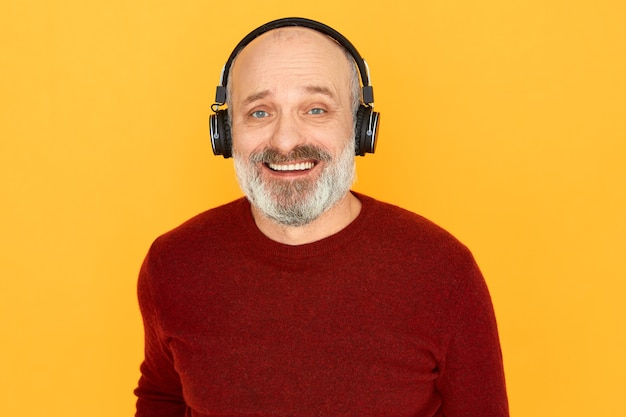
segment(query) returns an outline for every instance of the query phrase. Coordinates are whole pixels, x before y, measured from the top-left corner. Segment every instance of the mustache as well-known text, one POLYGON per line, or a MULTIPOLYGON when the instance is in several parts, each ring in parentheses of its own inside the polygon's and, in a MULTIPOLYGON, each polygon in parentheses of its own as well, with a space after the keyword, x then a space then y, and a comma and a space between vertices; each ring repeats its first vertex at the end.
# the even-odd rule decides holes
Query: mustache
POLYGON ((324 149, 311 145, 298 145, 289 152, 288 153, 284 153, 277 149, 272 147, 267 147, 258 152, 251 154, 250 159, 251 163, 286 163, 306 159, 310 160, 323 161, 327 162, 332 160, 332 156, 324 149))

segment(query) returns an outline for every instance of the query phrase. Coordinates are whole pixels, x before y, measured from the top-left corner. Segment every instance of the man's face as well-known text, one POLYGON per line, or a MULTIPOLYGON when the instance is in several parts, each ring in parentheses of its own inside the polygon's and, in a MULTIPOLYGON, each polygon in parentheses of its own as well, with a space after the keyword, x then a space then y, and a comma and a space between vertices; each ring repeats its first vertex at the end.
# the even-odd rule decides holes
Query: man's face
POLYGON ((325 36, 309 29, 299 28, 283 28, 266 33, 255 40, 242 51, 234 63, 230 80, 233 153, 238 180, 247 197, 265 215, 282 224, 293 226, 302 226, 314 220, 348 193, 354 179, 354 122, 351 101, 351 64, 340 46, 325 36))

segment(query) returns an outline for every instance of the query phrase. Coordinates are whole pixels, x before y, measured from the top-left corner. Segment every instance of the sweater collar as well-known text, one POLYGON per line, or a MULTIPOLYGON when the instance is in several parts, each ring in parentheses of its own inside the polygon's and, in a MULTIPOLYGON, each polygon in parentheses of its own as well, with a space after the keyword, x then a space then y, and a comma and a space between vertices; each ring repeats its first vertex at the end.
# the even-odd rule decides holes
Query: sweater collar
POLYGON ((349 224, 339 232, 317 241, 300 245, 288 245, 271 240, 259 230, 252 215, 250 203, 247 199, 242 198, 238 206, 239 216, 242 220, 240 237, 247 241, 240 245, 244 256, 256 256, 264 258, 302 260, 323 256, 340 251, 347 245, 354 245, 359 239, 361 234, 371 222, 376 210, 375 200, 360 193, 352 192, 360 201, 362 205, 359 215, 349 224))

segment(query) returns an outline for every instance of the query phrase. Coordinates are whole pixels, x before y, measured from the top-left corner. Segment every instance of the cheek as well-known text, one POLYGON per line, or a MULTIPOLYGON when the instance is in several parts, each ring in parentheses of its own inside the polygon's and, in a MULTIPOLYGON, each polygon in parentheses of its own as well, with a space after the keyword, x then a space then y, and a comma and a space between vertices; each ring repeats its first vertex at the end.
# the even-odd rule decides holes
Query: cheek
POLYGON ((336 134, 344 138, 353 137, 355 122, 354 116, 350 113, 343 113, 337 121, 336 126, 335 124, 336 134))
POLYGON ((341 123, 339 126, 335 126, 333 130, 325 132, 328 133, 324 142, 326 146, 334 149, 334 153, 338 154, 342 152, 346 147, 350 145, 354 146, 355 137, 354 134, 354 126, 351 117, 346 123, 341 123))
POLYGON ((263 148, 266 141, 265 137, 266 135, 263 129, 253 129, 247 128, 237 123, 233 123, 231 131, 231 135, 233 151, 242 155, 247 156, 250 154, 263 148))
POLYGON ((350 114, 341 114, 326 121, 318 123, 311 123, 310 126, 306 126, 306 131, 310 138, 314 138, 322 142, 329 143, 343 143, 347 137, 352 137, 354 128, 354 117, 350 114))

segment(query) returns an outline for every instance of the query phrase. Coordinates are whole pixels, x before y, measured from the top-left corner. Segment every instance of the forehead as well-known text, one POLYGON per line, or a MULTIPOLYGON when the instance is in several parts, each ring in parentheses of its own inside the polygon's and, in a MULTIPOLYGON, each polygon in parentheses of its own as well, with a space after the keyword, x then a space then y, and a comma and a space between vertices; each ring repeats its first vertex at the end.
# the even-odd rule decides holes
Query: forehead
POLYGON ((352 72, 351 68, 354 64, 341 45, 329 37, 312 29, 299 27, 287 27, 270 31, 261 35, 245 47, 234 60, 232 67, 232 77, 228 80, 234 89, 251 84, 276 82, 287 78, 310 82, 316 77, 324 79, 329 82, 347 86, 352 72))

